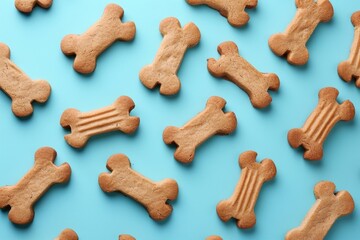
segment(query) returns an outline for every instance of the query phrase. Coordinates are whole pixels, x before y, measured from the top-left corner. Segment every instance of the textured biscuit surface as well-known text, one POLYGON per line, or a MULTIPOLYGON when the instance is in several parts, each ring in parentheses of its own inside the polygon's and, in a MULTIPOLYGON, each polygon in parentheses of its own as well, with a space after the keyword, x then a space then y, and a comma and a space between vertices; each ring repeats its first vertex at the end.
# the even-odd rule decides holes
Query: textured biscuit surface
POLYGON ((176 181, 171 179, 165 179, 159 182, 154 182, 131 169, 130 161, 124 154, 117 154, 110 157, 107 163, 107 168, 112 173, 102 173, 99 177, 99 185, 104 192, 113 192, 118 191, 130 197, 144 206, 148 212, 151 218, 158 221, 166 219, 172 212, 172 206, 167 202, 170 200, 176 200, 178 193, 178 185, 176 181))
POLYGON ((33 206, 50 187, 55 184, 68 182, 70 177, 71 171, 69 164, 65 163, 60 166, 59 167, 53 164, 56 157, 56 151, 49 147, 44 147, 37 150, 35 154, 35 162, 33 167, 15 186, 6 186, 0 188, 0 208, 10 207, 11 208, 8 215, 10 221, 16 224, 27 224, 33 221, 34 215, 33 206))
POLYGON ((254 107, 263 108, 267 106, 271 103, 272 99, 267 90, 278 90, 280 83, 278 76, 272 73, 261 73, 243 58, 239 54, 237 45, 233 42, 224 42, 218 46, 218 51, 221 56, 219 60, 216 60, 212 58, 208 60, 208 69, 210 73, 216 77, 220 77, 229 80, 244 90, 249 96, 250 100, 254 107))
POLYGON ((191 5, 200 5, 204 4, 218 11, 223 16, 227 18, 229 23, 233 26, 236 27, 240 27, 244 25, 248 22, 250 18, 248 14, 245 12, 245 8, 255 8, 257 5, 258 0, 187 0, 187 2, 191 5))
POLYGON ((32 11, 36 4, 43 8, 49 8, 52 4, 53 0, 15 0, 15 7, 20 11, 24 13, 28 13, 32 12, 32 11))
POLYGON ((334 11, 332 5, 329 0, 294 0, 298 9, 294 18, 287 28, 285 32, 286 33, 276 34, 270 37, 269 42, 269 46, 274 53, 279 56, 286 56, 289 63, 296 65, 303 65, 307 63, 309 56, 308 50, 306 44, 312 34, 320 22, 327 22, 331 20, 334 14, 334 11))
POLYGON ((234 217, 237 221, 237 226, 240 228, 250 228, 254 226, 256 222, 256 217, 254 211, 255 205, 263 183, 268 181, 274 178, 276 174, 276 167, 272 160, 268 159, 264 159, 261 163, 257 163, 256 160, 257 153, 253 151, 248 151, 243 153, 239 157, 239 164, 242 170, 242 174, 233 194, 229 199, 221 201, 217 206, 217 213, 221 220, 227 221, 234 217))
POLYGON ((64 37, 61 43, 61 48, 64 54, 69 56, 76 55, 73 66, 76 71, 84 74, 88 74, 94 71, 96 67, 96 58, 116 41, 131 41, 135 36, 136 28, 133 22, 122 23, 121 21, 124 11, 119 5, 113 4, 106 5, 106 7, 102 17, 82 35, 77 35, 71 34, 64 37))
POLYGON ((324 88, 319 91, 319 101, 317 106, 306 121, 304 125, 301 129, 291 129, 288 133, 288 142, 293 148, 297 148, 301 146, 305 149, 304 158, 308 160, 320 160, 323 155, 323 144, 333 127, 340 121, 349 121, 353 119, 355 114, 355 109, 353 104, 348 99, 341 104, 338 104, 336 100, 339 93, 337 89, 329 87, 328 88, 324 88))
POLYGON ((12 110, 15 115, 19 117, 25 117, 31 115, 33 112, 33 108, 32 104, 34 100, 35 101, 41 103, 46 102, 50 95, 51 89, 49 83, 43 80, 39 80, 33 81, 20 69, 10 60, 10 50, 8 46, 0 42, 0 87, 12 100, 12 110))
POLYGON ((66 229, 60 233, 60 235, 56 238, 54 239, 57 240, 78 240, 78 236, 76 232, 71 229, 66 229))
POLYGON ((147 88, 151 89, 160 84, 160 93, 166 95, 172 95, 177 93, 180 89, 181 84, 179 79, 177 73, 187 49, 196 46, 200 40, 200 31, 194 23, 189 23, 182 28, 178 19, 171 17, 163 20, 160 25, 160 31, 163 36, 163 40, 152 64, 146 66, 140 71, 139 76, 140 80, 147 88))
POLYGON ((130 235, 122 234, 121 236, 120 234, 118 240, 137 240, 135 238, 130 235))
POLYGON ((225 135, 229 134, 235 130, 237 125, 237 120, 234 112, 224 112, 223 109, 227 102, 221 97, 214 96, 209 98, 206 104, 206 108, 182 127, 179 128, 171 126, 166 128, 163 133, 163 139, 166 144, 176 144, 177 148, 174 154, 175 159, 183 163, 190 163, 194 159, 196 147, 214 135, 225 135))
POLYGON ((132 99, 126 96, 121 96, 111 105, 100 109, 85 113, 82 113, 76 109, 71 108, 64 111, 61 117, 60 123, 63 128, 71 128, 71 133, 64 137, 68 144, 75 148, 83 148, 91 136, 114 131, 121 131, 127 134, 132 134, 138 127, 141 119, 129 115, 131 110, 135 107, 135 105, 132 99))
POLYGON ((338 218, 349 214, 353 212, 355 206, 354 201, 352 197, 349 192, 343 191, 335 192, 336 187, 334 183, 327 181, 322 181, 317 184, 314 189, 314 193, 316 198, 316 202, 308 213, 300 226, 288 232, 285 239, 288 240, 320 240, 324 239, 326 235, 332 226, 338 218))
POLYGON ((351 49, 349 59, 343 62, 338 65, 338 73, 339 75, 344 81, 349 82, 354 79, 357 87, 360 87, 360 11, 356 11, 353 15, 352 14, 351 21, 354 26, 354 40, 351 49))

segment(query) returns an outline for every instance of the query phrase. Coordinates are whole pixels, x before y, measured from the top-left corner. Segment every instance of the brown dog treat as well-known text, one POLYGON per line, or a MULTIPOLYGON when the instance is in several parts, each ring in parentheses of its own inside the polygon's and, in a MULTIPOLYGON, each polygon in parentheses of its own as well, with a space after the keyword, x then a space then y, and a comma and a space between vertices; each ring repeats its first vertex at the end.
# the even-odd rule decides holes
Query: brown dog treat
POLYGON ((60 235, 54 240, 78 240, 78 236, 76 232, 71 229, 65 229, 65 230, 60 233, 60 235))
POLYGON ((358 11, 353 14, 351 18, 351 21, 354 27, 355 27, 354 32, 354 39, 353 44, 351 48, 349 59, 339 64, 338 69, 338 73, 339 75, 344 81, 349 82, 353 79, 355 80, 356 86, 360 88, 360 11, 358 11))
POLYGON ((221 240, 223 239, 219 236, 210 236, 205 239, 207 240, 221 240))
POLYGON ((32 102, 35 101, 41 103, 46 102, 49 97, 51 89, 49 83, 43 80, 39 80, 33 81, 13 63, 10 59, 10 50, 8 46, 0 42, 0 87, 12 100, 12 110, 15 115, 19 117, 23 117, 31 115, 33 113, 33 109, 32 102))
POLYGON ((160 93, 166 95, 172 95, 177 93, 180 89, 181 84, 177 75, 176 75, 187 49, 196 46, 200 40, 200 31, 194 23, 190 23, 181 28, 180 22, 175 18, 171 17, 163 20, 160 25, 160 31, 163 36, 163 40, 157 54, 156 55, 153 63, 144 67, 140 72, 139 77, 141 81, 147 88, 151 89, 160 84, 160 93))
POLYGON ((213 96, 209 98, 206 104, 206 108, 182 127, 180 128, 171 126, 166 128, 163 133, 163 139, 166 144, 176 144, 177 148, 174 154, 175 159, 183 163, 190 163, 194 159, 196 147, 214 135, 225 135, 229 134, 235 130, 237 125, 236 113, 230 112, 225 113, 222 109, 226 106, 226 101, 220 97, 213 96))
POLYGON ((135 238, 130 235, 122 235, 124 234, 120 235, 119 236, 118 240, 137 240, 135 238))
POLYGON ((50 187, 55 184, 68 182, 71 174, 71 169, 69 164, 65 163, 60 166, 59 167, 53 164, 56 157, 56 151, 49 147, 44 147, 37 150, 35 154, 35 163, 32 169, 14 186, 5 186, 0 188, 0 208, 10 207, 11 208, 8 215, 10 221, 16 224, 27 224, 33 221, 34 215, 33 206, 50 187))
POLYGON ((334 183, 327 181, 322 181, 317 184, 314 189, 314 193, 316 198, 316 201, 312 208, 308 213, 304 220, 300 226, 288 232, 285 239, 288 240, 303 240, 308 239, 319 240, 324 239, 327 233, 338 218, 352 213, 355 207, 353 199, 349 192, 345 191, 335 192, 336 187, 334 183))
POLYGON ((135 36, 136 28, 133 22, 122 23, 121 21, 124 11, 119 5, 114 4, 110 4, 106 6, 103 17, 91 27, 83 35, 73 35, 73 34, 65 36, 61 43, 61 48, 64 54, 69 56, 72 55, 76 55, 73 66, 76 71, 83 74, 87 74, 91 73, 96 69, 96 58, 116 41, 131 41, 135 36))
POLYGON ((64 137, 68 144, 75 148, 83 148, 91 136, 119 130, 127 134, 132 134, 138 127, 141 119, 129 115, 131 110, 134 109, 135 105, 132 99, 126 96, 121 96, 111 105, 100 109, 85 113, 82 113, 76 109, 73 108, 65 110, 61 117, 60 123, 63 128, 71 128, 71 134, 66 135, 64 137))
POLYGON ((263 184, 268 181, 274 178, 276 174, 276 167, 272 160, 268 159, 264 159, 259 163, 256 162, 257 153, 253 151, 247 151, 239 155, 239 165, 243 170, 241 176, 233 194, 229 199, 219 202, 216 209, 219 217, 223 221, 228 221, 232 218, 237 219, 237 226, 240 228, 250 228, 254 226, 256 222, 256 217, 254 211, 255 205, 259 194, 263 184))
POLYGON ((255 8, 257 5, 258 0, 225 0, 227 1, 221 0, 187 0, 187 2, 191 5, 202 5, 204 4, 218 11, 223 16, 227 18, 229 23, 233 26, 236 27, 240 27, 244 25, 248 22, 250 18, 248 14, 245 12, 245 8, 255 8))
POLYGON ((144 206, 153 220, 164 220, 172 213, 172 206, 167 202, 170 200, 175 200, 178 195, 178 185, 176 181, 171 179, 165 179, 157 183, 143 176, 131 169, 130 162, 126 155, 120 154, 112 155, 107 162, 107 168, 112 173, 102 173, 99 177, 99 185, 104 192, 113 192, 117 191, 125 195, 130 197, 144 206))
POLYGON ((338 104, 336 100, 339 93, 337 89, 329 87, 328 88, 324 88, 319 91, 319 100, 318 104, 301 129, 291 129, 288 133, 288 142, 293 148, 297 148, 301 146, 305 149, 304 158, 310 160, 320 160, 323 155, 323 144, 332 128, 340 121, 349 121, 353 119, 355 114, 355 109, 353 104, 348 99, 341 104, 338 104))
POLYGON ((50 8, 50 7, 52 4, 53 0, 15 0, 15 7, 20 11, 24 13, 28 13, 32 12, 32 11, 36 4, 43 8, 50 8))
POLYGON ((294 0, 298 9, 297 10, 295 17, 286 30, 285 33, 277 34, 270 37, 269 42, 269 46, 274 53, 279 56, 286 56, 289 63, 296 65, 303 65, 307 63, 309 56, 308 50, 306 44, 313 32, 320 22, 327 22, 331 20, 334 14, 334 11, 331 3, 327 0, 294 0))
POLYGON ((237 45, 233 42, 224 42, 218 46, 218 51, 221 56, 219 60, 216 60, 212 58, 208 60, 208 69, 210 73, 216 77, 223 78, 231 81, 245 91, 249 95, 252 106, 259 108, 263 108, 267 106, 271 103, 272 99, 268 91, 269 89, 275 91, 279 88, 280 84, 278 76, 272 73, 261 73, 243 58, 239 54, 237 45))

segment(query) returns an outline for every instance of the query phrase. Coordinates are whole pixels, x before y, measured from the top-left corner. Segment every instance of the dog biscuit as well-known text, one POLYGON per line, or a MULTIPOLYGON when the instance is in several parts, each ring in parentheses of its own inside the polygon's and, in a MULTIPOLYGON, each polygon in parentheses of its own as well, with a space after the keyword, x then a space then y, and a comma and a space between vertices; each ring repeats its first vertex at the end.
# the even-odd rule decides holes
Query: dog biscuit
POLYGON ((158 85, 160 85, 160 93, 166 95, 172 95, 177 93, 180 89, 181 84, 179 79, 177 73, 187 49, 196 46, 200 40, 200 31, 194 23, 189 23, 182 28, 178 19, 171 17, 163 20, 160 25, 160 31, 163 36, 163 40, 157 54, 156 55, 153 63, 144 67, 140 72, 139 77, 141 81, 147 88, 152 89, 158 85))
POLYGON ((355 207, 353 199, 349 192, 345 191, 334 192, 336 187, 334 183, 327 181, 322 181, 315 186, 314 191, 316 201, 312 208, 307 215, 300 226, 288 232, 285 239, 288 240, 303 240, 308 239, 319 240, 324 239, 326 235, 332 226, 338 218, 352 213, 355 207))
POLYGON ((16 224, 27 224, 33 221, 34 213, 33 207, 34 205, 47 191, 53 184, 65 183, 69 181, 71 173, 71 169, 69 164, 65 163, 60 166, 59 167, 53 164, 56 157, 56 151, 49 147, 44 147, 37 150, 35 154, 35 163, 32 169, 14 186, 5 186, 0 188, 0 208, 11 207, 8 216, 10 221, 16 224))
POLYGON ((122 234, 121 236, 120 234, 118 240, 137 240, 135 238, 130 235, 126 235, 122 234))
POLYGON ((176 144, 177 148, 174 154, 175 159, 183 163, 190 163, 194 159, 196 147, 214 135, 226 135, 232 133, 237 127, 237 120, 234 112, 224 112, 223 109, 227 102, 221 97, 214 96, 209 98, 206 104, 206 108, 182 127, 179 128, 171 126, 166 128, 163 133, 163 139, 166 144, 176 144))
POLYGON ((295 17, 286 30, 285 33, 276 34, 270 37, 269 42, 269 46, 274 53, 279 56, 286 56, 289 63, 296 65, 302 65, 306 64, 309 58, 309 53, 306 44, 312 34, 320 22, 327 22, 331 20, 334 14, 333 7, 329 0, 294 0, 298 9, 297 10, 295 17))
POLYGON ((51 88, 48 82, 43 80, 39 80, 33 81, 21 70, 10 60, 10 50, 8 46, 0 42, 0 87, 12 100, 12 110, 15 115, 19 117, 25 117, 30 115, 33 113, 33 109, 32 102, 35 101, 41 103, 45 103, 48 99, 50 94, 51 88))
POLYGON ((103 17, 91 27, 83 35, 76 35, 72 34, 65 36, 61 43, 61 48, 64 54, 69 56, 76 55, 73 66, 76 71, 83 74, 87 74, 91 73, 96 69, 96 58, 116 41, 131 41, 135 36, 136 28, 133 22, 122 23, 121 20, 125 11, 118 5, 114 4, 110 4, 106 6, 103 17))
POLYGON ((317 106, 305 123, 302 129, 291 129, 288 133, 288 141, 292 148, 297 148, 301 146, 305 149, 304 158, 308 160, 320 160, 323 155, 323 144, 333 127, 340 121, 349 121, 353 119, 355 114, 355 109, 353 104, 348 99, 341 104, 338 104, 336 100, 339 93, 337 89, 329 87, 328 88, 324 88, 319 91, 319 101, 317 106))
POLYGON ((218 236, 210 236, 205 239, 207 240, 222 240, 222 238, 218 236))
POLYGON ((76 109, 71 108, 64 111, 61 117, 60 123, 62 127, 71 129, 71 133, 64 137, 69 145, 75 148, 83 148, 91 136, 119 130, 127 134, 132 134, 138 127, 141 119, 129 115, 131 110, 134 109, 135 105, 132 99, 126 96, 121 96, 111 105, 100 109, 85 113, 82 113, 76 109))
POLYGON ((233 194, 229 199, 219 202, 216 209, 219 216, 222 221, 228 221, 232 218, 237 219, 237 226, 240 228, 250 228, 254 226, 256 222, 256 217, 254 211, 255 205, 259 194, 263 184, 268 181, 274 178, 276 174, 276 167, 272 160, 268 159, 265 159, 259 163, 256 162, 257 153, 253 151, 248 151, 243 153, 239 157, 239 164, 242 170, 241 176, 233 194))
POLYGON ((113 192, 118 191, 132 198, 144 206, 148 212, 151 218, 157 221, 166 219, 172 212, 172 207, 168 202, 177 198, 178 194, 178 185, 176 181, 171 179, 166 179, 156 183, 131 169, 131 165, 129 159, 124 154, 117 154, 110 157, 107 163, 107 168, 112 173, 102 173, 99 177, 99 185, 104 192, 113 192))
POLYGON ((221 0, 187 0, 187 2, 191 5, 202 5, 204 4, 218 11, 222 16, 226 17, 228 21, 232 26, 236 27, 240 27, 244 25, 248 22, 250 18, 248 14, 245 12, 245 8, 255 8, 257 5, 258 0, 225 0, 227 1, 221 0))
POLYGON ((65 230, 60 233, 60 235, 54 240, 78 240, 78 236, 76 232, 71 229, 65 229, 65 230))
POLYGON ((352 23, 355 28, 354 31, 354 39, 353 44, 351 48, 349 59, 339 64, 338 69, 338 73, 339 75, 344 81, 349 82, 354 79, 355 81, 356 86, 360 88, 360 11, 357 11, 352 15, 351 20, 352 23))
POLYGON ((33 8, 37 5, 38 5, 43 8, 47 9, 48 7, 49 9, 52 4, 53 0, 15 0, 15 6, 19 11, 24 13, 28 13, 32 12, 33 8))
POLYGON ((268 91, 269 89, 275 91, 279 88, 280 84, 278 76, 272 73, 261 73, 243 58, 239 54, 237 45, 233 42, 224 42, 218 46, 218 51, 221 56, 219 60, 216 60, 212 58, 208 60, 208 70, 213 76, 226 79, 231 81, 247 93, 253 106, 257 108, 263 108, 267 106, 271 103, 272 99, 268 91))

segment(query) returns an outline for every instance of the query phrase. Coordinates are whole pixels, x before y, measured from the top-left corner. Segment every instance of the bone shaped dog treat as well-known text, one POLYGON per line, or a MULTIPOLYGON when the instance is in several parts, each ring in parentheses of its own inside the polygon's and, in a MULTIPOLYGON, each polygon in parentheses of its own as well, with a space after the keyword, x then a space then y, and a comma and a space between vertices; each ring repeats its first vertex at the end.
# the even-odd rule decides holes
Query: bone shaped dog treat
POLYGON ((225 113, 222 109, 226 106, 226 101, 220 97, 213 96, 208 99, 205 110, 204 110, 183 126, 184 127, 179 128, 171 126, 166 128, 163 133, 163 139, 166 144, 176 144, 177 148, 174 154, 175 159, 183 163, 190 163, 194 159, 196 147, 214 135, 225 135, 229 134, 235 130, 237 125, 237 120, 234 112, 229 112, 225 113))
POLYGON ((285 33, 276 34, 270 37, 269 42, 269 46, 274 53, 279 56, 286 56, 289 63, 296 65, 303 65, 307 63, 309 56, 308 50, 306 44, 313 32, 320 22, 327 22, 332 19, 334 12, 332 5, 328 0, 295 0, 297 8, 298 8, 295 17, 286 30, 285 33))
POLYGON ((276 167, 272 160, 268 159, 264 159, 261 163, 257 163, 256 160, 257 153, 253 151, 247 151, 239 155, 239 164, 242 170, 242 174, 233 194, 229 199, 221 201, 216 208, 218 215, 222 221, 228 221, 234 217, 237 221, 237 226, 240 228, 250 228, 254 226, 256 222, 256 217, 254 211, 255 205, 259 194, 263 184, 268 181, 274 178, 276 174, 276 167))
POLYGON ((353 44, 351 48, 349 59, 339 64, 338 69, 338 73, 339 75, 344 81, 349 82, 353 79, 355 79, 356 86, 360 88, 360 11, 358 11, 353 14, 351 18, 352 23, 355 27, 354 32, 354 39, 353 44))
POLYGON ((120 235, 118 239, 119 240, 137 240, 135 238, 130 235, 120 235))
POLYGON ((50 8, 50 7, 52 4, 53 0, 15 0, 15 7, 20 11, 24 13, 28 13, 32 12, 32 11, 36 4, 43 8, 50 8))
POLYGON ((71 229, 65 229, 65 230, 60 233, 60 235, 54 240, 78 240, 78 236, 76 232, 71 229))
POLYGON ((187 2, 191 5, 200 5, 204 4, 218 11, 223 16, 227 18, 229 23, 233 26, 236 27, 240 27, 244 25, 248 22, 250 18, 248 14, 245 12, 245 8, 255 8, 257 5, 258 0, 201 0, 187 0, 187 2))
POLYGON ((72 55, 76 55, 73 66, 76 71, 80 73, 87 74, 93 72, 96 67, 96 58, 116 41, 131 41, 135 36, 136 28, 133 22, 122 23, 121 21, 124 11, 121 7, 115 4, 110 4, 106 6, 103 17, 91 27, 83 35, 76 35, 72 34, 65 36, 61 43, 61 48, 64 54, 69 56, 72 55))
POLYGON ((129 115, 131 110, 134 109, 135 105, 132 99, 126 96, 121 96, 111 105, 100 109, 85 113, 82 113, 76 109, 71 108, 64 111, 61 117, 60 123, 63 128, 71 128, 71 134, 65 135, 65 139, 69 145, 75 148, 83 148, 91 136, 119 130, 127 134, 132 134, 138 127, 141 119, 129 115))
POLYGON ((349 214, 353 212, 355 206, 354 201, 350 193, 346 191, 342 191, 334 193, 336 187, 334 183, 327 181, 322 181, 315 185, 314 192, 316 198, 316 202, 312 208, 308 213, 304 220, 300 226, 288 232, 285 239, 288 240, 320 240, 324 239, 326 235, 332 226, 338 218, 349 214))
POLYGON ((10 59, 10 50, 8 46, 0 42, 0 87, 12 100, 12 110, 15 115, 19 117, 23 117, 31 115, 33 113, 33 109, 32 102, 35 101, 41 103, 46 102, 49 97, 51 89, 50 85, 45 80, 39 80, 33 81, 13 63, 10 59))
POLYGON ((141 81, 147 88, 152 89, 160 83, 160 93, 166 95, 172 95, 177 93, 180 89, 181 84, 177 75, 176 75, 187 49, 196 46, 200 40, 200 31, 194 23, 189 23, 182 28, 177 18, 170 17, 163 20, 160 25, 160 31, 164 38, 152 64, 144 67, 140 72, 139 77, 141 81))
POLYGON ((278 90, 280 83, 278 76, 272 73, 269 74, 261 73, 243 58, 239 54, 237 45, 233 42, 224 42, 218 46, 218 51, 221 56, 219 60, 216 60, 212 58, 208 60, 208 69, 210 73, 216 77, 221 77, 230 80, 245 91, 249 95, 252 106, 259 108, 263 108, 267 106, 271 103, 272 99, 267 90, 278 90))
POLYGON ((157 183, 143 176, 131 169, 130 161, 124 154, 117 154, 110 157, 107 163, 107 169, 113 173, 102 173, 99 177, 99 185, 104 192, 113 192, 118 191, 132 198, 144 206, 148 212, 151 218, 158 221, 166 219, 172 213, 172 206, 167 202, 177 198, 178 194, 178 185, 176 181, 171 179, 165 179, 157 183))
POLYGON ((329 88, 324 88, 319 91, 319 100, 318 104, 301 129, 291 129, 288 133, 288 142, 293 148, 297 148, 302 145, 305 150, 304 154, 304 158, 310 160, 320 160, 323 155, 323 144, 332 128, 340 121, 349 121, 353 119, 355 114, 355 109, 352 103, 348 99, 341 104, 338 104, 336 100, 339 93, 337 89, 328 87, 329 88))
POLYGON ((218 236, 210 236, 205 239, 207 240, 222 240, 222 238, 218 236))
POLYGON ((37 150, 35 154, 35 163, 32 169, 14 186, 5 186, 0 188, 0 208, 10 207, 11 208, 8 215, 10 221, 16 224, 27 224, 33 221, 34 215, 33 206, 50 187, 55 184, 68 182, 71 174, 71 169, 69 164, 65 163, 60 166, 59 167, 53 164, 56 157, 56 151, 49 147, 44 147, 37 150))

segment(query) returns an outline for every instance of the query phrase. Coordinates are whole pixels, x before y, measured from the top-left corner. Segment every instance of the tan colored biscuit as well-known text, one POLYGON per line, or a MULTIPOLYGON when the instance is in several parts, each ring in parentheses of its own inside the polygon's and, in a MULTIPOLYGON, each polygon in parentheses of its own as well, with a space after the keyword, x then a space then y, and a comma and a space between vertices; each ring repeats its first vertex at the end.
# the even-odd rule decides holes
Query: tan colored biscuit
POLYGON ((352 213, 355 207, 353 199, 349 192, 343 191, 335 192, 336 187, 334 183, 327 181, 322 181, 315 185, 314 191, 316 202, 308 213, 300 226, 288 232, 285 239, 288 240, 319 240, 324 239, 326 235, 332 226, 338 218, 352 213))
POLYGON ((210 236, 205 239, 207 240, 221 240, 223 239, 219 236, 210 236))
POLYGON ((178 194, 178 185, 176 181, 171 179, 165 179, 157 183, 143 176, 131 169, 131 165, 129 159, 124 154, 117 154, 110 157, 107 162, 107 168, 112 173, 102 173, 99 177, 99 185, 104 192, 113 192, 117 191, 130 197, 144 206, 148 212, 151 218, 157 221, 166 219, 172 212, 172 207, 168 202, 177 198, 178 194))
POLYGON ((333 127, 340 121, 349 121, 353 119, 355 114, 355 109, 353 104, 348 99, 341 104, 338 104, 336 100, 339 93, 337 89, 329 87, 319 90, 319 101, 317 106, 306 121, 302 129, 291 129, 288 133, 288 142, 294 149, 302 146, 305 150, 303 157, 308 160, 320 160, 323 155, 323 144, 333 127))
POLYGON ((309 57, 309 53, 306 44, 312 34, 320 22, 327 22, 331 20, 334 14, 333 7, 329 0, 294 0, 298 9, 297 10, 295 17, 289 25, 284 33, 272 35, 269 40, 269 46, 274 53, 279 56, 286 56, 289 63, 296 65, 303 65, 307 63, 309 57))
POLYGON ((77 35, 71 34, 64 37, 61 43, 61 48, 64 54, 69 56, 72 55, 76 55, 73 66, 76 71, 83 74, 87 74, 91 73, 96 69, 96 58, 116 41, 131 41, 135 36, 136 28, 133 22, 122 23, 121 18, 123 17, 124 11, 119 5, 114 4, 110 4, 106 6, 103 16, 99 20, 82 35, 77 35))
POLYGON ((216 209, 219 217, 223 221, 228 221, 232 218, 237 219, 237 226, 240 228, 250 228, 254 226, 256 222, 256 216, 254 212, 255 205, 259 194, 263 184, 276 176, 276 167, 272 160, 268 159, 264 159, 259 163, 256 162, 257 153, 253 151, 247 151, 239 155, 239 164, 242 170, 242 174, 231 198, 219 202, 216 209))
POLYGON ((35 213, 33 207, 34 205, 47 191, 52 185, 60 183, 65 183, 69 181, 71 173, 71 169, 68 163, 65 163, 59 166, 59 167, 53 164, 56 157, 56 151, 49 147, 44 147, 37 150, 35 154, 35 162, 33 167, 16 185, 10 186, 5 186, 0 188, 0 208, 10 207, 11 208, 8 215, 10 221, 16 224, 27 224, 32 222, 35 213))
POLYGON ((269 89, 274 91, 278 90, 280 83, 278 76, 272 73, 261 73, 243 58, 239 54, 237 45, 233 42, 230 41, 221 43, 218 47, 218 51, 221 56, 219 60, 216 60, 212 58, 208 60, 208 69, 210 73, 216 77, 223 78, 231 81, 244 90, 249 95, 252 106, 259 108, 263 108, 267 106, 271 103, 272 99, 268 91, 269 89))
POLYGON ((354 79, 355 81, 356 86, 360 88, 360 11, 357 11, 352 15, 351 20, 352 23, 355 28, 354 31, 354 40, 351 49, 349 59, 343 62, 341 62, 338 66, 338 73, 339 75, 344 81, 349 82, 354 79))
POLYGON ((33 109, 32 102, 35 101, 41 103, 46 102, 50 95, 51 88, 48 82, 43 80, 39 80, 33 81, 20 69, 10 60, 10 50, 8 46, 0 42, 0 87, 12 100, 12 110, 15 115, 19 117, 23 117, 31 115, 33 113, 33 109))
POLYGON ((126 235, 122 234, 121 236, 120 234, 118 240, 137 240, 135 238, 130 235, 126 235))
POLYGON ((58 237, 53 240, 78 240, 78 236, 76 232, 71 229, 64 229, 66 230, 62 231, 58 237))
POLYGON ((194 23, 189 23, 182 28, 178 19, 171 17, 163 20, 160 25, 160 31, 163 36, 163 40, 152 64, 148 65, 141 69, 139 76, 140 80, 147 88, 152 89, 158 85, 160 85, 160 93, 166 95, 172 95, 177 93, 180 89, 181 84, 179 79, 177 73, 187 49, 196 46, 200 40, 200 31, 194 23))
POLYGON ((204 4, 218 11, 223 16, 227 18, 229 23, 233 26, 236 27, 240 27, 244 25, 248 22, 250 18, 248 14, 245 12, 245 8, 255 8, 257 5, 258 0, 225 0, 227 1, 221 0, 187 0, 187 2, 191 5, 200 5, 204 4))
POLYGON ((235 113, 231 112, 224 113, 223 109, 227 102, 221 97, 214 96, 209 98, 206 104, 206 108, 182 127, 179 128, 171 126, 166 128, 163 133, 163 139, 166 144, 176 144, 177 148, 174 154, 175 159, 183 163, 190 163, 194 158, 196 148, 209 138, 215 135, 226 135, 231 133, 236 129, 237 121, 235 113))
POLYGON ((135 105, 132 99, 126 96, 121 96, 111 105, 100 109, 85 113, 81 113, 79 110, 71 108, 64 111, 61 117, 60 123, 63 128, 71 128, 71 134, 66 135, 64 137, 68 144, 75 148, 83 148, 91 136, 119 130, 127 134, 131 134, 138 128, 140 121, 139 117, 130 116, 130 111, 134 109, 135 105))
POLYGON ((15 0, 15 7, 20 11, 24 13, 28 13, 32 12, 32 11, 36 4, 43 8, 50 8, 50 7, 52 4, 53 0, 15 0))

